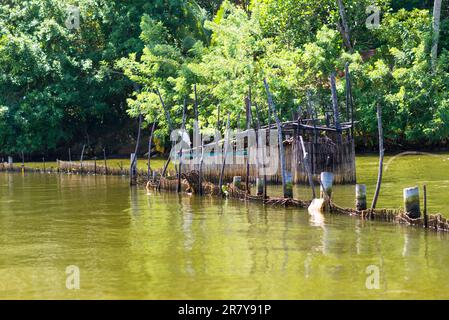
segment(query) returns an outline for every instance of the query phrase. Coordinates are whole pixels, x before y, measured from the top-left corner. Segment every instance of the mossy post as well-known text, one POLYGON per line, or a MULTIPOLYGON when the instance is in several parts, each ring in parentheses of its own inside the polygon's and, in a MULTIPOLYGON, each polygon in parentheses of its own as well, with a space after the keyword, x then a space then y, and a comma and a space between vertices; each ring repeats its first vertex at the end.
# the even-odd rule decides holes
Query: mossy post
POLYGON ((241 176, 234 176, 233 179, 233 186, 238 189, 241 189, 241 176))
POLYGON ((329 172, 322 172, 320 177, 321 183, 320 191, 321 197, 322 198, 326 199, 326 195, 330 199, 332 196, 333 179, 334 177, 333 173, 329 172))
POLYGON ((361 184, 357 184, 356 187, 356 208, 358 211, 362 211, 367 209, 366 187, 366 185, 362 184, 361 184))
POLYGON ((406 213, 406 214, 409 218, 416 219, 420 218, 421 214, 420 207, 419 187, 412 187, 410 188, 405 188, 403 191, 404 202, 404 206, 406 213))
POLYGON ((293 198, 293 177, 292 173, 287 171, 286 173, 285 171, 285 190, 284 197, 287 198, 293 198))

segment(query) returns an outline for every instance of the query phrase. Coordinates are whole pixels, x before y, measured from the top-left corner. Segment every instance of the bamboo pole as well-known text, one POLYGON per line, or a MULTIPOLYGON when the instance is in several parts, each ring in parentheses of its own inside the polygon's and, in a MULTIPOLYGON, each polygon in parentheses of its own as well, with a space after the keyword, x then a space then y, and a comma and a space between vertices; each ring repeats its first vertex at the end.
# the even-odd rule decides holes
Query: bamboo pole
POLYGON ((380 191, 382 179, 383 169, 384 148, 383 143, 383 138, 382 117, 382 112, 380 104, 378 104, 377 107, 378 130, 379 134, 379 160, 378 177, 377 181, 375 194, 372 202, 371 209, 375 209, 380 191))
POLYGON ((223 179, 226 163, 226 159, 228 151, 229 138, 230 132, 230 115, 228 112, 226 127, 225 136, 224 149, 223 153, 221 170, 219 180, 219 194, 221 195, 222 193, 223 179))
POLYGON ((266 90, 268 102, 268 104, 272 111, 273 116, 276 122, 278 133, 278 139, 280 155, 281 165, 282 184, 283 188, 283 194, 285 198, 288 198, 287 188, 286 183, 287 183, 286 168, 285 156, 283 144, 282 133, 282 127, 279 119, 277 115, 276 111, 269 88, 269 86, 265 78, 264 81, 264 85, 266 90))

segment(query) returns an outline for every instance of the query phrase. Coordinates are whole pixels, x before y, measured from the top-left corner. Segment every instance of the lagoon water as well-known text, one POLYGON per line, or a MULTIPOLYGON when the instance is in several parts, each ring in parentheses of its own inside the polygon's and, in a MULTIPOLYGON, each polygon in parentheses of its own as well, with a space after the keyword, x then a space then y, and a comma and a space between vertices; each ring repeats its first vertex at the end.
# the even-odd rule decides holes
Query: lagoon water
MULTIPOLYGON (((449 235, 381 222, 362 221, 356 218, 329 215, 310 217, 306 210, 265 206, 240 201, 162 193, 147 194, 145 189, 129 188, 127 178, 117 177, 32 174, 0 174, 0 298, 120 299, 332 299, 449 298, 449 235), (66 288, 68 266, 79 267, 80 290, 70 290, 66 288), (379 270, 378 287, 374 278, 379 270)), ((386 159, 387 166, 379 202, 379 207, 400 207, 402 202, 402 188, 415 185, 428 186, 429 210, 449 216, 449 154, 417 155, 386 159)), ((367 184, 369 194, 373 194, 377 171, 377 157, 363 156, 357 159, 358 181, 367 184)), ((354 205, 354 186, 339 186, 334 188, 336 203, 347 206, 354 205)), ((295 189, 295 197, 307 198, 311 190, 302 187, 295 189)), ((270 195, 280 194, 280 187, 270 187, 270 195)))

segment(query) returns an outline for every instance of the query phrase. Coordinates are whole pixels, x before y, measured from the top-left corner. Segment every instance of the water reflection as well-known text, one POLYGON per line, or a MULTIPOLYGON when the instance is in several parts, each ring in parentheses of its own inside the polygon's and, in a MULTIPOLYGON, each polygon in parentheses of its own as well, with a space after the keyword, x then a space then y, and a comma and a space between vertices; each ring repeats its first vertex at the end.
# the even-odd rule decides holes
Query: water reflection
POLYGON ((174 193, 155 193, 147 196, 147 190, 129 187, 127 179, 114 178, 47 175, 0 175, 0 241, 2 245, 2 258, 0 262, 0 279, 6 283, 0 291, 0 297, 86 298, 103 298, 232 299, 365 298, 449 298, 449 283, 445 272, 449 263, 449 235, 426 232, 414 228, 327 214, 311 215, 306 211, 295 208, 272 207, 228 199, 179 195, 174 193), (65 267, 70 264, 79 265, 83 274, 80 291, 75 294, 65 289, 63 276, 65 267), (371 265, 379 266, 381 276, 381 288, 377 290, 366 290, 366 268, 371 265), (37 269, 36 278, 16 283, 11 273, 37 269))

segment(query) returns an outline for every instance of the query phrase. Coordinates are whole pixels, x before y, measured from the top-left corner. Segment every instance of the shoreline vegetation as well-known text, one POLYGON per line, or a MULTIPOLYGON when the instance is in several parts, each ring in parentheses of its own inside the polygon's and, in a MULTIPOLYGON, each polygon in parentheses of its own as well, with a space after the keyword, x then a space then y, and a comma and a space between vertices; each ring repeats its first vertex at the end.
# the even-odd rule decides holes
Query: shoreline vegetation
POLYGON ((181 128, 184 102, 187 106, 186 130, 192 131, 193 119, 199 120, 201 130, 224 129, 226 115, 230 113, 230 128, 244 128, 244 100, 250 87, 254 104, 259 106, 261 123, 269 123, 271 114, 266 99, 262 79, 266 77, 271 89, 274 103, 281 122, 314 113, 316 119, 334 121, 330 98, 329 75, 335 73, 335 91, 333 95, 343 121, 347 121, 351 113, 345 100, 346 74, 350 71, 356 128, 354 134, 357 147, 375 151, 377 144, 376 111, 377 104, 383 108, 385 143, 386 149, 417 147, 447 148, 449 144, 449 41, 449 5, 447 1, 415 1, 377 0, 374 7, 371 0, 320 1, 296 0, 253 0, 250 4, 232 0, 175 0, 166 5, 140 0, 124 1, 111 0, 100 4, 85 0, 78 1, 76 25, 67 25, 68 3, 62 0, 27 0, 27 6, 23 7, 23 1, 13 0, 0 4, 0 71, 0 153, 5 154, 25 154, 39 157, 43 152, 46 157, 65 153, 69 147, 78 152, 86 144, 90 156, 106 148, 110 154, 121 154, 135 143, 136 119, 146 134, 153 125, 155 146, 169 148, 169 128, 181 128), (193 102, 198 103, 197 114, 193 116, 193 102))

